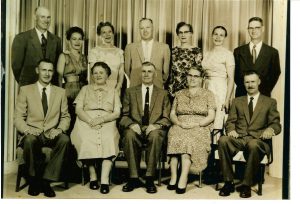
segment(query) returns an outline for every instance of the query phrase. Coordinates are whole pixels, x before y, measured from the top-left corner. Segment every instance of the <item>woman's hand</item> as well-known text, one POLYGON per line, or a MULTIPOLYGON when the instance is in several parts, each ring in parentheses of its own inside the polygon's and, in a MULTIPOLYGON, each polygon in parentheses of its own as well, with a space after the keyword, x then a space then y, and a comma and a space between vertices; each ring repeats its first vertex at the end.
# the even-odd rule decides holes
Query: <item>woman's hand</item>
POLYGON ((222 106, 222 110, 221 108, 222 112, 224 110, 227 115, 229 112, 230 103, 229 100, 226 100, 224 104, 222 106))
POLYGON ((105 122, 104 121, 103 117, 98 117, 94 118, 89 121, 89 125, 92 127, 99 125, 101 125, 105 122))
POLYGON ((184 129, 191 129, 199 126, 199 124, 194 122, 182 122, 179 126, 183 128, 184 129))

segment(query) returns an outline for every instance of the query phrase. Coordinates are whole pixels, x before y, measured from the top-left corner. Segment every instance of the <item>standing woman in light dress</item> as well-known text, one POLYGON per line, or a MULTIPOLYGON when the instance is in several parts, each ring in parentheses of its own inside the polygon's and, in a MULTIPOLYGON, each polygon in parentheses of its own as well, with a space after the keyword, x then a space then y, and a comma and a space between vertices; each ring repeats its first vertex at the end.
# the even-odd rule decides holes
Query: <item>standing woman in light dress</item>
POLYGON ((86 56, 82 54, 82 49, 83 43, 84 33, 82 29, 78 27, 72 27, 66 32, 66 36, 68 48, 64 53, 60 54, 57 65, 57 71, 59 76, 58 78, 59 82, 59 86, 65 88, 68 101, 68 109, 71 116, 71 121, 69 131, 70 133, 72 130, 75 122, 76 116, 75 111, 75 107, 73 103, 79 92, 82 87, 87 84, 87 60, 86 56))
POLYGON ((124 59, 123 50, 114 46, 114 29, 113 25, 109 22, 100 22, 97 28, 97 34, 100 40, 100 45, 92 48, 89 52, 88 60, 91 68, 95 62, 101 61, 106 63, 111 69, 111 74, 107 81, 107 85, 115 89, 120 93, 122 87, 124 75, 124 59))
POLYGON ((176 32, 181 45, 172 48, 172 65, 170 73, 170 78, 168 90, 171 97, 174 98, 176 92, 182 89, 187 88, 187 74, 191 67, 201 65, 202 56, 202 52, 201 48, 192 45, 193 29, 192 25, 184 22, 177 23, 176 32))
POLYGON ((215 96, 217 108, 216 112, 216 116, 214 122, 214 130, 218 132, 222 130, 223 128, 225 113, 227 113, 230 105, 230 101, 233 93, 234 83, 234 73, 235 63, 233 53, 227 49, 223 47, 224 40, 227 36, 227 30, 222 26, 217 26, 213 29, 212 34, 213 47, 209 52, 204 53, 204 57, 202 61, 202 66, 205 72, 205 84, 209 90, 213 92, 215 96))

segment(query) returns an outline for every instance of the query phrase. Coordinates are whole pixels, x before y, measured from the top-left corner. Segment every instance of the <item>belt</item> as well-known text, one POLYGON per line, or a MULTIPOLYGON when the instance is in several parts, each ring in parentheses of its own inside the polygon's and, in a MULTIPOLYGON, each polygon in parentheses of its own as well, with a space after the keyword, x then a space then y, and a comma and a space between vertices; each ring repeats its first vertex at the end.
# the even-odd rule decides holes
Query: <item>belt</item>
POLYGON ((67 83, 68 82, 78 82, 79 80, 79 76, 77 75, 73 75, 71 76, 66 76, 65 78, 67 83))

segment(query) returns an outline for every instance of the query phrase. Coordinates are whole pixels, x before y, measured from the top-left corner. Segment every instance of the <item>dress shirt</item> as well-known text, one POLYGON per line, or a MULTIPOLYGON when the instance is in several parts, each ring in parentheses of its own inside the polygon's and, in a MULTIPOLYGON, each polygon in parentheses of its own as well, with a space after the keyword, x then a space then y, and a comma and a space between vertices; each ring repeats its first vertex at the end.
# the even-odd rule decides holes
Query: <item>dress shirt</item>
POLYGON ((149 87, 149 107, 150 107, 152 95, 153 89, 153 83, 151 86, 147 86, 143 84, 142 85, 142 100, 143 104, 141 105, 143 105, 143 109, 144 109, 145 103, 145 97, 147 89, 145 88, 149 87))
POLYGON ((255 107, 256 105, 260 94, 259 91, 256 95, 252 96, 247 95, 247 102, 249 105, 250 99, 250 97, 253 97, 253 102, 252 100, 253 104, 253 113, 255 109, 255 107))
POLYGON ((150 61, 151 57, 153 42, 155 40, 151 39, 153 40, 147 41, 147 42, 142 40, 142 45, 145 61, 150 61), (146 45, 147 43, 147 47, 146 45))
POLYGON ((43 33, 41 32, 36 28, 35 29, 36 31, 40 42, 42 45, 42 35, 41 37, 42 33, 47 40, 47 31, 43 33))
POLYGON ((41 99, 42 99, 42 95, 43 89, 44 88, 46 88, 45 93, 46 91, 47 99, 47 103, 49 108, 50 94, 51 88, 51 84, 49 84, 45 87, 38 81, 37 84, 41 99))
MULTIPOLYGON (((262 41, 261 41, 257 44, 256 45, 256 49, 255 47, 256 53, 256 61, 257 59, 262 46, 262 41)), ((249 43, 250 53, 252 53, 252 51, 254 44, 255 43, 251 42, 249 43)))

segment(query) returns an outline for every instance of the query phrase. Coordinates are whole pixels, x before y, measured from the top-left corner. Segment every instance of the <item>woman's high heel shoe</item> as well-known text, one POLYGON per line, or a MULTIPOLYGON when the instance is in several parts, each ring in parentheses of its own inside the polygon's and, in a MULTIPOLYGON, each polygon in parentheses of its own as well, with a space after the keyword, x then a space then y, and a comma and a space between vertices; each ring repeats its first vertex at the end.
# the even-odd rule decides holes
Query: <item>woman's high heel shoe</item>
POLYGON ((100 188, 100 192, 103 194, 105 194, 109 193, 109 185, 107 184, 101 184, 100 188))
POLYGON ((177 185, 176 184, 174 185, 168 184, 167 189, 170 190, 176 190, 177 189, 177 185))
POLYGON ((90 181, 90 189, 95 190, 97 190, 99 188, 98 181, 96 180, 94 181, 90 181))
POLYGON ((176 188, 176 193, 179 194, 184 194, 186 192, 186 188, 180 189, 182 188, 176 188))

